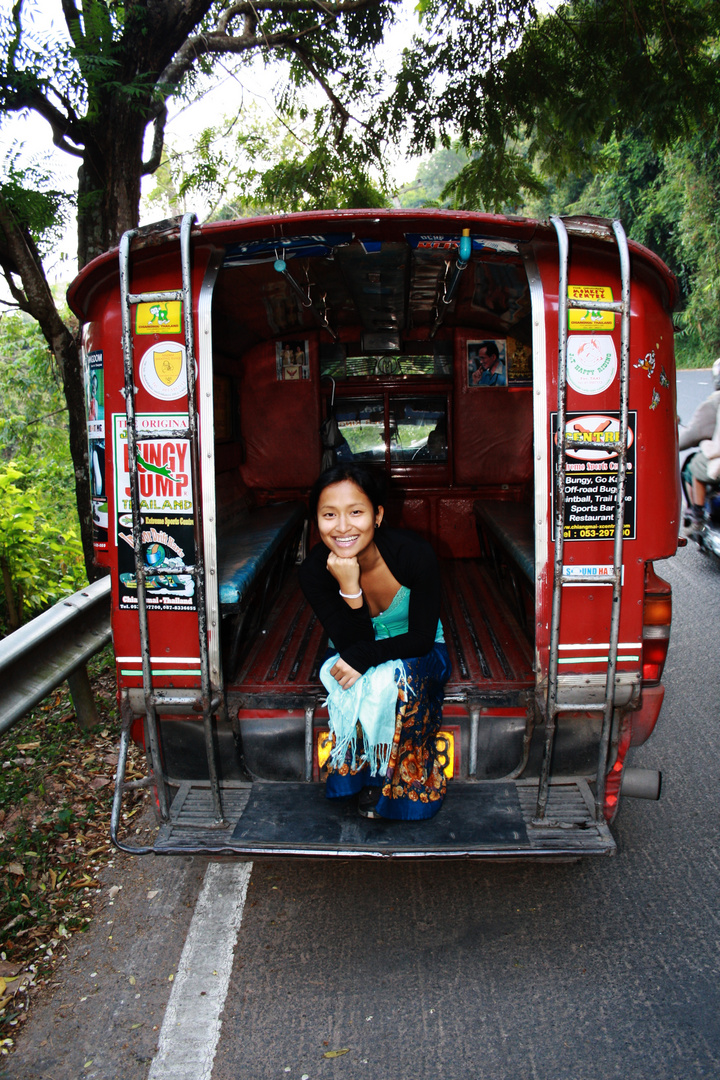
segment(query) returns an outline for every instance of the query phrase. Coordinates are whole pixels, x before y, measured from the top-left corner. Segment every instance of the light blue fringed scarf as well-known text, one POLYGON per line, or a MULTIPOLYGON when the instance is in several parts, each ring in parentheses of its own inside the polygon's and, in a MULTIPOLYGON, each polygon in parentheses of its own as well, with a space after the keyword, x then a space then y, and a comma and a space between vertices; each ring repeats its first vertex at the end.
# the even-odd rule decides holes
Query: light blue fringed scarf
POLYGON ((324 663, 320 672, 320 678, 328 693, 327 701, 330 731, 335 737, 335 745, 329 758, 333 768, 340 768, 350 747, 354 766, 358 768, 367 762, 374 777, 378 772, 384 776, 387 770, 395 732, 398 691, 407 678, 402 660, 391 660, 369 669, 347 690, 342 689, 330 672, 340 655, 336 653, 324 663), (360 761, 356 760, 357 725, 359 721, 364 739, 365 752, 360 761))

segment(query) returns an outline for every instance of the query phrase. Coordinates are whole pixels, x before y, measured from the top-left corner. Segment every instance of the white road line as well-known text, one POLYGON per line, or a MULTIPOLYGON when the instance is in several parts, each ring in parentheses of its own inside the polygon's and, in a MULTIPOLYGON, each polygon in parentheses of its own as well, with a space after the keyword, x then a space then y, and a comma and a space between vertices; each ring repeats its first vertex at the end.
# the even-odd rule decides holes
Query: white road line
POLYGON ((148 1074, 148 1080, 210 1080, 221 1027, 220 1018, 226 997, 233 964, 234 950, 243 912, 253 863, 209 863, 189 929, 158 1040, 158 1050, 148 1074))

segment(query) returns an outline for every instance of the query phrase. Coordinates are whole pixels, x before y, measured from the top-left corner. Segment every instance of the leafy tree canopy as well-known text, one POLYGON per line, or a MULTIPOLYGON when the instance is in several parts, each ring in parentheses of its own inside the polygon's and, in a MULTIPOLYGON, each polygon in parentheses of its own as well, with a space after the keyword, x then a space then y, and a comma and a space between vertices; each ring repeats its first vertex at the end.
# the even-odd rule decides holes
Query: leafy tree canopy
MULTIPOLYGON (((318 145, 346 140, 353 107, 362 112, 382 88, 382 70, 373 53, 393 19, 398 0, 253 0, 249 3, 217 0, 129 0, 124 5, 106 0, 62 0, 63 27, 46 30, 33 0, 16 0, 9 15, 0 16, 0 113, 33 111, 49 123, 55 145, 80 162, 78 208, 80 264, 116 243, 121 232, 137 223, 140 177, 155 171, 161 161, 169 97, 191 97, 198 77, 211 71, 218 56, 229 56, 242 63, 258 56, 265 62, 281 61, 286 73, 277 104, 282 111, 300 108, 305 119, 312 113, 318 145), (324 103, 310 108, 301 96, 311 84, 320 90, 324 103), (146 128, 153 127, 154 135, 148 157, 143 154, 146 128)), ((368 154, 378 147, 367 125, 362 136, 368 154)))
MULTIPOLYGON (((278 62, 286 74, 277 100, 280 112, 297 110, 314 135, 309 162, 298 162, 303 185, 325 183, 333 174, 333 158, 352 149, 356 159, 379 157, 379 137, 364 121, 383 85, 383 73, 374 53, 394 19, 399 0, 124 0, 55 0, 17 0, 0 15, 0 115, 35 113, 49 125, 54 144, 78 164, 78 181, 74 199, 77 221, 79 266, 116 245, 122 233, 138 225, 141 177, 154 172, 162 160, 169 97, 192 97, 198 79, 211 73, 219 57, 243 64, 256 56, 265 63, 278 62), (304 93, 312 85, 324 104, 306 103, 304 93), (354 109, 358 117, 357 133, 351 133, 354 109)), ((68 406, 70 448, 78 484, 77 496, 88 574, 94 575, 85 407, 79 347, 74 327, 65 322, 53 299, 43 268, 43 250, 50 242, 62 203, 48 180, 6 167, 0 183, 0 268, 16 306, 36 318, 57 360, 68 406)), ((357 199, 372 193, 365 173, 355 168, 357 199)))
POLYGON ((521 0, 502 0, 495 8, 506 29, 495 33, 472 0, 422 0, 421 9, 425 33, 405 52, 395 95, 385 117, 392 130, 399 132, 410 116, 414 149, 423 152, 457 138, 473 159, 448 189, 456 206, 484 205, 498 208, 517 199, 522 188, 538 189, 529 166, 536 162, 544 175, 558 177, 594 164, 610 140, 632 131, 659 149, 696 130, 716 131, 720 114, 720 80, 716 79, 720 36, 720 4, 715 0, 574 0, 545 15, 521 0), (522 141, 528 141, 528 154, 517 151, 522 141))

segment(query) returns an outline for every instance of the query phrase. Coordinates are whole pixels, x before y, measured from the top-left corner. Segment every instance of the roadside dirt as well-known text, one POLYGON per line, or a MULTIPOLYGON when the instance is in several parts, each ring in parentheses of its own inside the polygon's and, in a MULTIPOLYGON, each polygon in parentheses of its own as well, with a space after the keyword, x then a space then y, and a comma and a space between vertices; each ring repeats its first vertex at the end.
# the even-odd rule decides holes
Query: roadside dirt
MULTIPOLYGON (((92 661, 90 674, 100 719, 99 726, 88 732, 79 729, 67 687, 62 687, 2 737, 3 760, 0 775, 0 1054, 9 1056, 39 994, 52 986, 73 939, 86 933, 96 915, 106 874, 117 868, 119 854, 109 842, 109 827, 119 735, 113 656, 108 651, 92 661)), ((145 790, 130 795, 124 802, 123 828, 144 830, 154 825, 145 790)), ((142 753, 133 747, 130 759, 129 778, 141 778, 143 764, 142 753)))

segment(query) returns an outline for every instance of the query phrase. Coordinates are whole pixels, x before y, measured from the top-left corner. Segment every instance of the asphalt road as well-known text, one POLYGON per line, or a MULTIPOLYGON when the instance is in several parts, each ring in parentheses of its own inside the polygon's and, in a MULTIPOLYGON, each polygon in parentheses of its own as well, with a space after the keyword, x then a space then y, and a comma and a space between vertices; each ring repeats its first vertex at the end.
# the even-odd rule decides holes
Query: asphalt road
MULTIPOLYGON (((618 844, 617 857, 564 865, 449 863, 378 864, 346 862, 270 861, 253 866, 233 958, 212 1080, 296 1080, 322 1078, 397 1080, 690 1080, 720 1077, 720 766, 718 722, 720 715, 720 566, 692 546, 657 568, 674 590, 673 634, 664 680, 668 692, 657 729, 649 743, 635 751, 634 764, 662 768, 665 783, 660 803, 625 800, 614 830, 618 844)), ((87 935, 74 940, 52 999, 35 1008, 7 1072, 13 1080, 146 1080, 206 865, 202 859, 133 860, 120 856, 107 875, 100 911, 87 935), (123 887, 111 898, 110 885, 123 887)), ((680 416, 711 390, 707 373, 695 373, 680 390, 680 416)), ((189 979, 198 1001, 212 991, 213 970, 189 979)))

